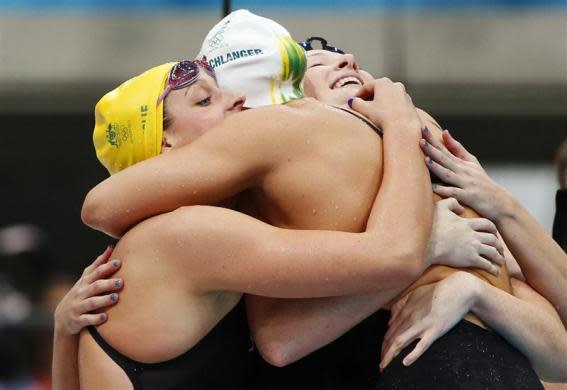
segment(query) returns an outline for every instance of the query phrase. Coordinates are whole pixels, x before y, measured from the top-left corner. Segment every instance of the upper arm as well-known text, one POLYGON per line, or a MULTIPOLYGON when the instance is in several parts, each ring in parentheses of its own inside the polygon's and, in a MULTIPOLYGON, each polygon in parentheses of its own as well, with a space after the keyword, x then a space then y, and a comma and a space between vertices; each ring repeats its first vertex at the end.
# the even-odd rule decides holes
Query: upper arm
POLYGON ((254 185, 261 180, 262 176, 271 169, 278 154, 274 152, 275 147, 273 132, 277 129, 273 123, 266 127, 253 115, 246 112, 231 116, 231 119, 211 130, 192 143, 142 162, 120 172, 105 180, 89 192, 83 206, 82 217, 84 222, 94 228, 118 236, 122 235, 126 230, 143 219, 187 205, 214 205, 254 185))

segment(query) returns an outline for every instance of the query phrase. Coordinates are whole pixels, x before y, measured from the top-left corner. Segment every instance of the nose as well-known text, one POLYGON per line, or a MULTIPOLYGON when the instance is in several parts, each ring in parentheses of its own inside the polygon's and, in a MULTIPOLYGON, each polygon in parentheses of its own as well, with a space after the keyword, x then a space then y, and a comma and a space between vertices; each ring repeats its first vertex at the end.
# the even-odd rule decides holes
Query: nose
POLYGON ((227 101, 226 108, 227 111, 232 113, 242 111, 245 101, 245 96, 230 92, 227 97, 227 101))
POLYGON ((348 67, 353 69, 354 70, 358 70, 358 66, 356 62, 355 57, 351 54, 342 54, 337 63, 337 67, 340 69, 346 68, 348 67))

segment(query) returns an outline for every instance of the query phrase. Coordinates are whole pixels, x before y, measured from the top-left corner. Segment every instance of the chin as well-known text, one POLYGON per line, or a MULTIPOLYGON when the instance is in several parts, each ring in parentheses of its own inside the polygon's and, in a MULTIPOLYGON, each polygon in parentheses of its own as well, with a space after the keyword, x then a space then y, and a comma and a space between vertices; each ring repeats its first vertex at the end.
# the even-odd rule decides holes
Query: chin
POLYGON ((358 90, 348 89, 339 89, 337 90, 332 90, 330 95, 331 101, 332 99, 332 104, 336 104, 340 105, 347 104, 348 99, 354 96, 358 90))

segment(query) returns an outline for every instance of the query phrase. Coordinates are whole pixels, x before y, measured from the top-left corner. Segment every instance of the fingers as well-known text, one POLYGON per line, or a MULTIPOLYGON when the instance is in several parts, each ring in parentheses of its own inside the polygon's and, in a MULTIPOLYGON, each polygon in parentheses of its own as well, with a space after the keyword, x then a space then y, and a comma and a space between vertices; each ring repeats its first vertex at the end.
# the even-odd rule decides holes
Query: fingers
POLYGON ((371 102, 364 100, 360 98, 351 98, 353 99, 349 100, 349 105, 352 109, 368 118, 371 118, 372 113, 376 110, 374 105, 373 107, 371 102))
POLYGON ((409 366, 414 362, 432 345, 433 339, 426 334, 425 333, 417 344, 415 348, 404 358, 402 362, 405 366, 409 366))
POLYGON ((448 130, 444 130, 442 136, 445 145, 450 152, 455 156, 465 161, 478 162, 475 156, 468 152, 461 143, 454 139, 448 130))
POLYGON ((502 241, 495 234, 491 233, 478 232, 477 235, 478 238, 481 243, 494 247, 502 256, 504 253, 504 247, 502 241))
POLYGON ((497 249, 492 246, 487 245, 482 243, 479 249, 479 254, 483 257, 497 264, 502 265, 505 261, 504 257, 499 253, 497 249))
POLYGON ((442 147, 441 143, 436 139, 426 125, 422 129, 422 135, 423 139, 427 141, 427 143, 433 146, 434 148, 441 149, 442 147))
POLYGON ((80 309, 81 313, 84 314, 107 307, 114 305, 118 300, 118 294, 114 292, 114 293, 101 296, 94 296, 87 299, 81 302, 80 309))
POLYGON ((374 96, 374 91, 376 80, 372 80, 370 81, 364 82, 363 86, 359 90, 354 96, 365 100, 372 100, 374 96))
POLYGON ((451 211, 458 215, 459 215, 464 211, 464 207, 454 198, 448 197, 448 198, 438 201, 436 204, 437 207, 441 207, 446 208, 451 211))
POLYGON ((432 186, 433 192, 445 198, 454 198, 459 201, 460 200, 464 197, 465 192, 461 189, 456 187, 445 186, 438 184, 433 184, 432 186))
POLYGON ((105 313, 100 313, 96 314, 85 314, 80 316, 79 321, 81 328, 83 328, 89 326, 96 326, 101 324, 107 321, 108 317, 109 316, 105 313))
POLYGON ((123 287, 123 281, 120 279, 101 279, 97 280, 84 289, 83 295, 85 299, 86 298, 92 297, 106 293, 116 291, 123 287))
POLYGON ((87 268, 86 266, 84 273, 87 273, 91 271, 100 265, 108 261, 108 260, 111 255, 114 248, 113 245, 109 245, 102 254, 97 257, 87 268))
POLYGON ((494 223, 491 221, 485 218, 473 218, 475 219, 470 219, 468 220, 469 226, 473 229, 478 232, 489 232, 487 233, 497 234, 497 229, 494 223))
POLYGON ((392 306, 390 310, 391 310, 391 316, 388 325, 390 325, 402 311, 407 302, 408 302, 409 298, 412 294, 410 292, 409 294, 405 294, 402 298, 398 299, 392 306))
POLYGON ((410 328, 405 332, 397 337, 396 337, 383 356, 382 360, 380 364, 380 369, 382 370, 389 365, 394 358, 407 346, 412 342, 420 337, 420 327, 415 326, 410 328))
POLYGON ((479 256, 474 260, 474 264, 473 267, 485 270, 486 271, 495 276, 498 276, 500 271, 498 267, 488 260, 480 256, 479 256))
POLYGON ((120 260, 116 259, 109 262, 106 262, 100 265, 92 271, 88 273, 84 274, 83 278, 85 283, 90 284, 97 280, 105 278, 113 274, 120 268, 121 264, 120 260))
POLYGON ((391 345, 399 336, 401 334, 405 333, 411 327, 416 325, 420 321, 415 318, 413 310, 404 310, 402 309, 389 325, 388 329, 384 336, 382 346, 381 356, 384 356, 385 352, 389 349, 391 345))
POLYGON ((428 140, 422 139, 419 143, 423 152, 432 159, 441 165, 455 172, 459 171, 459 160, 455 158, 452 154, 446 152, 440 148, 433 146, 428 140))
POLYGON ((460 187, 462 186, 461 180, 457 174, 451 170, 441 165, 433 159, 428 156, 424 158, 429 170, 445 183, 453 185, 460 187))

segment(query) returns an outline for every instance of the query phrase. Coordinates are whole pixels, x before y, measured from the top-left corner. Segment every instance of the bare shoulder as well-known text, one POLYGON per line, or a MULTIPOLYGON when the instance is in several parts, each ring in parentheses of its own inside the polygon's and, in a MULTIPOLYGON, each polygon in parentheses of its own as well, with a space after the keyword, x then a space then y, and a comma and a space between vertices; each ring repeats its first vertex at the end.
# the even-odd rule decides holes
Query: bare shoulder
POLYGON ((325 105, 311 98, 305 98, 285 104, 266 106, 247 110, 232 116, 230 119, 235 125, 249 128, 264 132, 280 132, 297 131, 301 130, 306 122, 319 120, 320 116, 321 110, 325 105))

